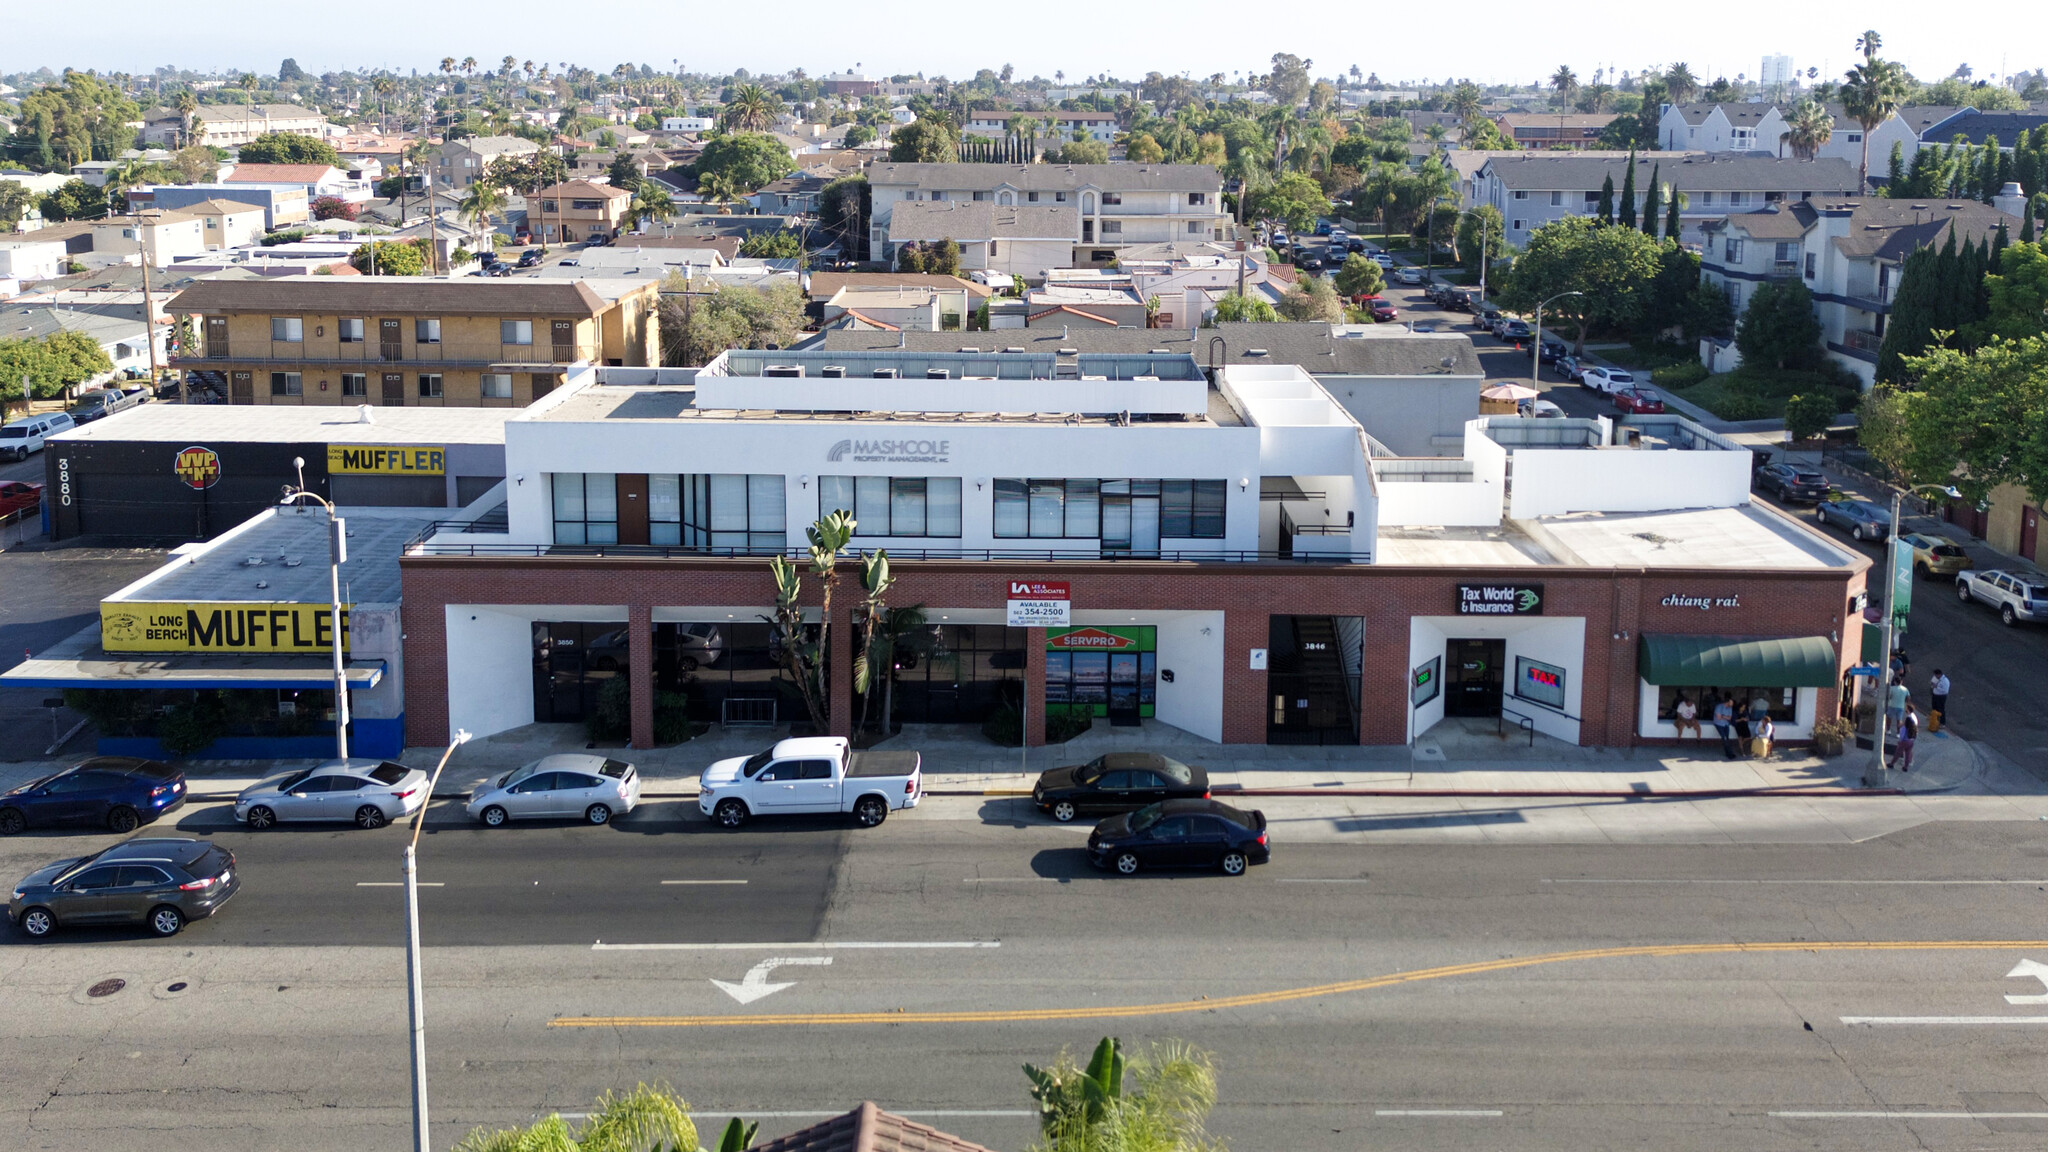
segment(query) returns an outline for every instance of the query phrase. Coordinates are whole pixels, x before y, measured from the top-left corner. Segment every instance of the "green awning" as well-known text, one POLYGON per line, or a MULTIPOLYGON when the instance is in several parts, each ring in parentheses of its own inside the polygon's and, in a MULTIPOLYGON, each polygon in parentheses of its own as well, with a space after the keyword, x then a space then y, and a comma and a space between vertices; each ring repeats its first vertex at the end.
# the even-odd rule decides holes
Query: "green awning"
POLYGON ((1689 686, 1787 687, 1832 687, 1838 684, 1838 659, 1832 642, 1826 637, 1773 638, 1656 634, 1644 634, 1639 641, 1639 676, 1651 684, 1689 686))
POLYGON ((1861 621, 1861 633, 1860 662, 1864 664, 1879 664, 1883 662, 1883 626, 1861 621))

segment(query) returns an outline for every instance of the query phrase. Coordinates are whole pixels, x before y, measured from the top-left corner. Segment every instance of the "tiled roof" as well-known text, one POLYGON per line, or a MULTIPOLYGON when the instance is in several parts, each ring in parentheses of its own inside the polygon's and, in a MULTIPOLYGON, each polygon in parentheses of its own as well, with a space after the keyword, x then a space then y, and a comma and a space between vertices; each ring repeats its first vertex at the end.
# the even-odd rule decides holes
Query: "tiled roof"
POLYGON ((752 1152, 993 1152, 987 1148, 882 1110, 871 1102, 865 1102, 853 1111, 757 1146, 752 1152))
POLYGON ((902 203, 893 208, 888 229, 891 242, 923 240, 1059 239, 1073 240, 1079 236, 1079 212, 1075 204, 1002 206, 988 201, 919 201, 902 203))

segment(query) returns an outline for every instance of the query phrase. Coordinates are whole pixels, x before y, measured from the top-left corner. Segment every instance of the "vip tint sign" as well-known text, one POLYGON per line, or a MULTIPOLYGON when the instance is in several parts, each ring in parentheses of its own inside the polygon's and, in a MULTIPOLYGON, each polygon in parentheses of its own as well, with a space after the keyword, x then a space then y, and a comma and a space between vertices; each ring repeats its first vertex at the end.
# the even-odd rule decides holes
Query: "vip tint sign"
MULTIPOLYGON (((102 649, 111 652, 166 652, 264 654, 329 652, 334 644, 329 604, 264 602, 102 602, 102 649)), ((344 650, 348 647, 349 609, 345 605, 341 614, 344 650)))
POLYGON ((1458 584, 1457 589, 1456 615, 1541 615, 1543 610, 1543 584, 1458 584))
POLYGON ((1063 627, 1070 624, 1071 592, 1069 582, 1013 579, 1007 582, 1007 624, 1012 627, 1063 627))

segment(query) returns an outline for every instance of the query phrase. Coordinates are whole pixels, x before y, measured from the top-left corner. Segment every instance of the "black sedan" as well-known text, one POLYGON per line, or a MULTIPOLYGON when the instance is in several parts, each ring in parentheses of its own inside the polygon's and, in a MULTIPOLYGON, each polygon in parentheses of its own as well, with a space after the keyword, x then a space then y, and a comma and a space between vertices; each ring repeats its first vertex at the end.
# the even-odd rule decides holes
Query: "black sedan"
POLYGON ((1759 493, 1774 494, 1786 502, 1802 501, 1817 502, 1826 499, 1830 489, 1829 481, 1819 470, 1786 463, 1770 463, 1758 468, 1755 477, 1755 488, 1759 493))
POLYGON ((0 795, 0 835, 12 835, 27 828, 66 824, 100 825, 123 835, 176 809, 187 798, 184 772, 158 761, 126 757, 93 757, 63 771, 27 783, 0 795))
POLYGON ((1069 822, 1082 813, 1125 812, 1166 800, 1190 799, 1205 800, 1210 795, 1206 771, 1154 753, 1109 753, 1077 767, 1062 767, 1043 772, 1033 790, 1033 804, 1059 822, 1069 822))
POLYGON ((31 873, 14 887, 8 909, 8 918, 32 939, 46 938, 60 926, 145 924, 155 936, 173 936, 189 921, 212 915, 239 889, 234 854, 207 841, 182 838, 135 838, 86 857, 61 860, 31 873))
POLYGON ((1249 865, 1267 863, 1270 857, 1266 820, 1262 812, 1241 810, 1212 800, 1174 800, 1146 807, 1133 813, 1104 820, 1090 835, 1087 849, 1092 863, 1127 876, 1148 868, 1220 868, 1226 875, 1241 876, 1249 865))

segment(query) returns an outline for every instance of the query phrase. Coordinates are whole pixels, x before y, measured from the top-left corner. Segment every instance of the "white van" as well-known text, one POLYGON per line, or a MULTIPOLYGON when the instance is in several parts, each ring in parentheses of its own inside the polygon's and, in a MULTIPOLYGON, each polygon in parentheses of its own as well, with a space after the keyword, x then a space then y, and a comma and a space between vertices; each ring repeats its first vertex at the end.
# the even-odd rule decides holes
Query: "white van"
POLYGON ((56 412, 22 418, 0 427, 0 460, 14 461, 25 460, 30 454, 43 450, 45 438, 76 427, 75 422, 68 413, 56 412))

